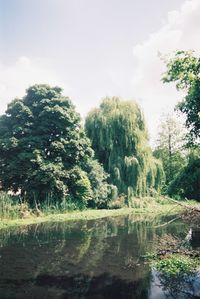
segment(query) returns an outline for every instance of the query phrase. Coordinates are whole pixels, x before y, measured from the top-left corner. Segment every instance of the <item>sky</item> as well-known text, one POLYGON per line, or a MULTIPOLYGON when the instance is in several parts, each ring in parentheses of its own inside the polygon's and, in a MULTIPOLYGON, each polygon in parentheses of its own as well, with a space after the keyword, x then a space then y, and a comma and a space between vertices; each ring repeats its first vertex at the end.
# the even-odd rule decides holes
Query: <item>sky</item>
POLYGON ((104 97, 118 96, 126 100, 136 100, 143 109, 152 142, 155 138, 161 115, 168 111, 172 111, 177 102, 184 96, 176 91, 175 84, 162 84, 161 79, 165 66, 158 54, 169 54, 179 49, 184 50, 194 50, 198 56, 200 52, 200 0, 95 0, 0 0, 0 114, 4 113, 7 105, 13 98, 25 96, 25 91, 30 85, 44 83, 62 87, 65 95, 70 97, 83 119, 93 107, 97 107, 104 97))

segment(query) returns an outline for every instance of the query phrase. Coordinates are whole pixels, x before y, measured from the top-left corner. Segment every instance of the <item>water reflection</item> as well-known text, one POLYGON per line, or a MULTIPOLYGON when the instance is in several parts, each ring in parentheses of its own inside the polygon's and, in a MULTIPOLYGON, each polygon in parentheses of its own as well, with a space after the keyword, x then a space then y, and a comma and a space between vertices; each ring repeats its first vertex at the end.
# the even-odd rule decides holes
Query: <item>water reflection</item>
POLYGON ((153 287, 152 276, 155 276, 147 264, 140 257, 153 251, 156 245, 157 239, 165 234, 172 234, 181 238, 186 236, 188 227, 180 221, 174 222, 167 226, 158 227, 158 224, 170 219, 146 219, 142 216, 129 215, 121 217, 107 218, 94 221, 85 221, 62 223, 54 223, 37 225, 21 228, 17 231, 10 230, 0 232, 0 299, 46 298, 59 299, 92 298, 127 299, 131 298, 135 299, 164 298, 164 292, 157 297, 152 294, 153 287))
MULTIPOLYGON (((197 270, 192 272, 183 274, 172 275, 174 274, 161 273, 153 272, 154 282, 153 286, 152 287, 152 293, 160 294, 159 297, 162 293, 163 294, 163 298, 178 299, 176 298, 187 299, 195 299, 200 298, 200 274, 197 270)), ((157 297, 153 297, 151 298, 155 298, 157 297)))

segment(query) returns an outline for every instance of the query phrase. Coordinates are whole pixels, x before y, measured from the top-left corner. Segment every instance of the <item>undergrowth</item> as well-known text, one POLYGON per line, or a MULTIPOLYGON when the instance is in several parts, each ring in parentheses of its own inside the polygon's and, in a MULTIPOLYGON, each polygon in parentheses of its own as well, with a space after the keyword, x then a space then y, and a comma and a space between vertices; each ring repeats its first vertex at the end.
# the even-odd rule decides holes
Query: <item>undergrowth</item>
POLYGON ((188 257, 183 255, 178 254, 176 255, 171 255, 164 258, 160 260, 153 262, 153 267, 158 271, 167 274, 174 275, 178 275, 187 273, 192 272, 200 265, 200 259, 192 259, 188 257))

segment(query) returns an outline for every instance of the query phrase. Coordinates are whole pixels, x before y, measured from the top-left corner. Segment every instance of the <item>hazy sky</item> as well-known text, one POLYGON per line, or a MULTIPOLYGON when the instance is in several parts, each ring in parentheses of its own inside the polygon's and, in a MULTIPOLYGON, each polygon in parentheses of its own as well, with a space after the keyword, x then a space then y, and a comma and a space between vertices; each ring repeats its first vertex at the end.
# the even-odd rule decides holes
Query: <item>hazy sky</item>
POLYGON ((102 98, 106 96, 120 96, 125 99, 136 99, 143 108, 151 136, 154 135, 161 113, 172 109, 181 96, 175 89, 174 85, 165 85, 160 82, 162 72, 165 70, 165 66, 158 56, 158 51, 164 54, 179 49, 195 49, 198 56, 200 51, 200 0, 101 0, 0 0, 0 113, 4 112, 8 102, 15 97, 22 97, 25 93, 25 89, 30 85, 36 83, 47 83, 64 87, 64 93, 72 99, 81 115, 85 116, 91 108, 97 106, 102 98))

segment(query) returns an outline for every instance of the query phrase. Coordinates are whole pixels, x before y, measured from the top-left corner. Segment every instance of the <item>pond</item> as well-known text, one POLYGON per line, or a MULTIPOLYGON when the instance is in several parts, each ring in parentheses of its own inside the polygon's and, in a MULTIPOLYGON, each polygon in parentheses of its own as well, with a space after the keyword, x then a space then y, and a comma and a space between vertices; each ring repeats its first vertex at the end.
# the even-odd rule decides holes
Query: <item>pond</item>
POLYGON ((141 299, 188 298, 200 298, 197 294, 200 287, 198 278, 193 280, 193 284, 186 294, 182 293, 183 288, 190 288, 188 281, 184 286, 183 281, 171 281, 159 276, 157 272, 152 269, 143 256, 154 251, 159 239, 167 234, 183 239, 187 236, 189 229, 188 225, 179 220, 173 222, 167 225, 161 225, 169 221, 171 217, 147 217, 132 214, 125 216, 104 218, 96 220, 56 223, 47 223, 0 231, 0 299, 7 299, 47 299, 99 299, 103 298, 116 299, 141 299))

